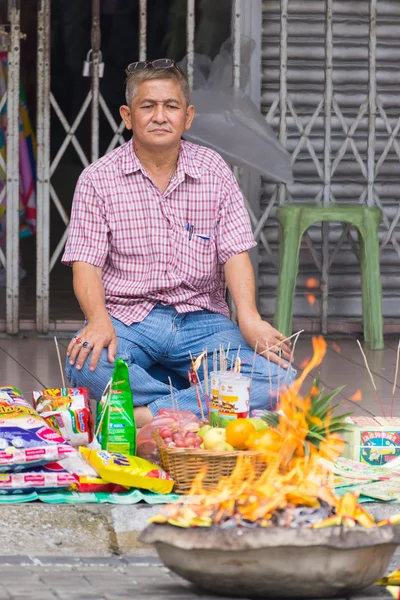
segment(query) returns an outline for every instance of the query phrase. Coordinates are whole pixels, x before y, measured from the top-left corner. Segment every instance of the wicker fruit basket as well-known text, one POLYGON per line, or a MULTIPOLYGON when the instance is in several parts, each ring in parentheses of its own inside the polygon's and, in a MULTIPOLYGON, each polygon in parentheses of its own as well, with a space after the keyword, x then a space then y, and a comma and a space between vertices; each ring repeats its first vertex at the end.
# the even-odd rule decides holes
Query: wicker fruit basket
POLYGON ((205 465, 208 469, 203 483, 203 487, 208 490, 214 489, 221 478, 230 476, 236 464, 237 459, 239 455, 244 455, 252 461, 257 473, 261 473, 265 467, 262 460, 259 452, 253 451, 212 451, 200 449, 174 448, 170 448, 166 446, 158 431, 154 431, 152 435, 157 445, 163 469, 168 472, 175 482, 174 492, 180 494, 186 494, 190 489, 195 477, 205 465))

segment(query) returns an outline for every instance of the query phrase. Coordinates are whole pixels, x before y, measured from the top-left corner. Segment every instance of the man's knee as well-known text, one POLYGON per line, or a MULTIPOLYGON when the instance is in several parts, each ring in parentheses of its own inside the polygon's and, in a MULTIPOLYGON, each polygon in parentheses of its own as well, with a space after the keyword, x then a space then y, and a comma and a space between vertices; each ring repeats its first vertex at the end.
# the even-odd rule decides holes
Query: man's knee
POLYGON ((84 387, 88 389, 92 398, 100 400, 104 390, 113 373, 114 364, 109 362, 107 349, 104 349, 99 359, 96 369, 93 371, 90 370, 90 364, 91 354, 89 354, 82 368, 78 369, 75 365, 70 365, 68 356, 66 363, 66 375, 68 379, 73 387, 84 387))

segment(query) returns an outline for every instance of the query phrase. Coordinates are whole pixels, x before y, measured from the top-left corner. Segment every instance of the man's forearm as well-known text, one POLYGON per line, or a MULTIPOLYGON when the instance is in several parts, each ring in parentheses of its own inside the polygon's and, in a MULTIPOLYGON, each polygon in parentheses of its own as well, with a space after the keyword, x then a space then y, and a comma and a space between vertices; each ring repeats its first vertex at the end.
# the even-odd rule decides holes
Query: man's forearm
POLYGON ((108 316, 105 303, 105 295, 102 280, 102 269, 85 262, 75 262, 73 265, 73 281, 74 291, 81 308, 84 313, 86 318, 89 322, 107 318, 108 316))
POLYGON ((243 319, 252 318, 260 318, 256 305, 255 290, 255 280, 254 271, 249 257, 248 252, 243 252, 230 258, 224 265, 225 276, 228 289, 232 297, 234 303, 236 307, 239 324, 243 319))

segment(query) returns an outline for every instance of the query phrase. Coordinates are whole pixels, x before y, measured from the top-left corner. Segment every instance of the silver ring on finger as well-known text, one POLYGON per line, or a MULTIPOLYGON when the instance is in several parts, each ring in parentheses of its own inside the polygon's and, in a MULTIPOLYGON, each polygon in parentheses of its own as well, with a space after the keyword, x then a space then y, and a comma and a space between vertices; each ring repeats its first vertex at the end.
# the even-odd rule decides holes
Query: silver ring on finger
POLYGON ((85 341, 83 342, 82 343, 82 348, 88 349, 89 351, 93 348, 92 347, 89 342, 85 341))

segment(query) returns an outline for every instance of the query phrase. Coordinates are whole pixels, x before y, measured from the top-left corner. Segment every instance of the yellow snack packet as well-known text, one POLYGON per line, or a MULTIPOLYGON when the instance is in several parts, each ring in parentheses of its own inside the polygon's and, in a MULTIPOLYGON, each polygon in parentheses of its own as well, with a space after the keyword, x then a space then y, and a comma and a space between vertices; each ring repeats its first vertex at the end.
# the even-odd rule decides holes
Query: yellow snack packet
POLYGON ((162 494, 167 494, 171 492, 175 483, 168 474, 158 466, 138 457, 115 453, 104 450, 91 450, 85 447, 81 447, 80 451, 86 459, 97 472, 103 480, 130 488, 140 488, 145 489, 162 494))

